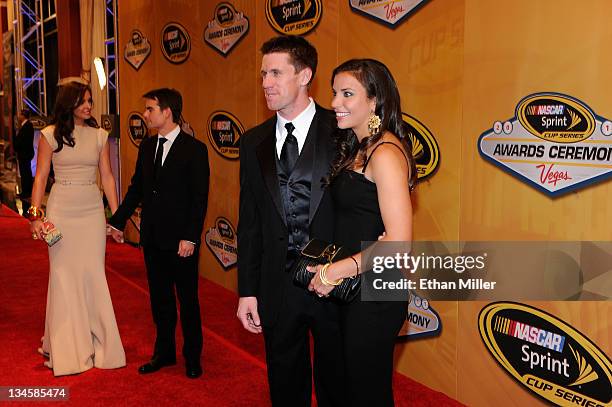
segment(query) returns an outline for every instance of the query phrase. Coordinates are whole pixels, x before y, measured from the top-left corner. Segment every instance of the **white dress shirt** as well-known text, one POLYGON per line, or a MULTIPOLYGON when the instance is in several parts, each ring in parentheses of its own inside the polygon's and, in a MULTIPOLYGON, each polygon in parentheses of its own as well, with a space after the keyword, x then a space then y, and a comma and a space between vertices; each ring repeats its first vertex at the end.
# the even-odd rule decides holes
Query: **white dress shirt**
MULTIPOLYGON (((177 125, 174 129, 167 134, 165 135, 158 134, 158 137, 162 137, 166 139, 167 140, 162 146, 163 150, 162 159, 162 165, 164 163, 174 141, 180 132, 180 127, 177 125)), ((159 142, 157 142, 156 151, 156 155, 157 153, 157 149, 159 145, 159 142)), ((155 158, 154 156, 154 160, 155 162, 155 158)))
POLYGON ((303 147, 310 127, 316 112, 316 107, 312 98, 310 98, 310 103, 305 110, 292 120, 287 120, 277 113, 276 136, 276 150, 278 158, 280 159, 281 151, 287 135, 287 131, 285 127, 286 123, 291 122, 295 128, 293 134, 296 138, 298 142, 298 154, 301 153, 303 147))

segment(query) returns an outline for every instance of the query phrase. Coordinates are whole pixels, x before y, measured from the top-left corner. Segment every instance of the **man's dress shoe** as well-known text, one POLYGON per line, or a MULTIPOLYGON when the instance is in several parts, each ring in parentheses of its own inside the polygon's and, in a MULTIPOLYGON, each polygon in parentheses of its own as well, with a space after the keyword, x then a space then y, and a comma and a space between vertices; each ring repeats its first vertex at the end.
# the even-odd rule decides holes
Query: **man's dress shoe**
POLYGON ((200 363, 186 363, 186 375, 188 378, 195 379, 201 376, 203 372, 200 363))
POLYGON ((157 358, 153 358, 147 363, 139 367, 138 372, 141 374, 147 374, 156 372, 162 368, 167 366, 171 366, 176 364, 176 360, 165 360, 157 358))

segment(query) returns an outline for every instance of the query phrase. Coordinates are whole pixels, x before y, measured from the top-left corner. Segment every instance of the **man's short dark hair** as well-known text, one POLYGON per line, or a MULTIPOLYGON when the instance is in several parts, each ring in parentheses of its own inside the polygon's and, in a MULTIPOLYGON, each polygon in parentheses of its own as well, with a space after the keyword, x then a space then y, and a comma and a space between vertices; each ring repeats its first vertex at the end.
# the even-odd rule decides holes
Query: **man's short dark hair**
POLYGON ((144 98, 149 99, 156 100, 159 104, 161 111, 169 107, 172 113, 173 122, 179 124, 181 120, 182 108, 182 96, 177 90, 169 88, 162 88, 149 91, 143 95, 144 98))
POLYGON ((25 108, 26 109, 22 109, 20 113, 21 113, 21 115, 27 119, 29 119, 31 116, 31 111, 29 109, 25 108))
POLYGON ((274 53, 285 53, 289 54, 291 65, 292 63, 297 73, 307 67, 311 69, 312 75, 309 84, 315 76, 318 60, 317 50, 305 39, 299 36, 279 36, 270 39, 263 44, 260 49, 263 55, 274 53))

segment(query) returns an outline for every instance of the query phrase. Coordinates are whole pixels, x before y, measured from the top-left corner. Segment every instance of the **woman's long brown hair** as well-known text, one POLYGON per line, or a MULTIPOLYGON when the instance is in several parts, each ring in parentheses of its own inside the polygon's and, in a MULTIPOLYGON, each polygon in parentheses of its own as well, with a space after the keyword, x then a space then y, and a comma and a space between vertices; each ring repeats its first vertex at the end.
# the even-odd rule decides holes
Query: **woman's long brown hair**
MULTIPOLYGON (((74 110, 83 103, 85 95, 88 90, 91 96, 91 88, 87 85, 76 82, 70 82, 59 87, 58 93, 55 104, 53 117, 51 124, 55 124, 54 137, 58 146, 54 152, 58 152, 62 150, 65 144, 74 148, 75 142, 72 133, 75 127, 74 120, 74 110)), ((95 118, 92 117, 84 121, 88 126, 97 128, 99 127, 95 118)))

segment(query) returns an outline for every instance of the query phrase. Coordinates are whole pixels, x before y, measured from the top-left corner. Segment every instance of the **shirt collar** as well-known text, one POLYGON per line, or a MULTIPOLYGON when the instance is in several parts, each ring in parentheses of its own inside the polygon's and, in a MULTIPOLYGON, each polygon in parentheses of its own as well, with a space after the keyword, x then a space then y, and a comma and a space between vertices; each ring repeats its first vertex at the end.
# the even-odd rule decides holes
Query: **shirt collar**
POLYGON ((316 112, 316 107, 312 98, 309 98, 310 102, 308 106, 296 117, 292 120, 288 120, 284 118, 277 112, 277 138, 280 133, 283 139, 286 137, 285 123, 291 122, 295 128, 294 134, 302 144, 304 142, 313 119, 316 112))
POLYGON ((169 144, 172 144, 180 132, 180 126, 177 125, 174 129, 164 136, 158 134, 158 137, 163 137, 167 139, 169 144))

